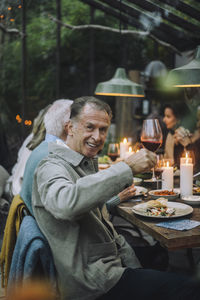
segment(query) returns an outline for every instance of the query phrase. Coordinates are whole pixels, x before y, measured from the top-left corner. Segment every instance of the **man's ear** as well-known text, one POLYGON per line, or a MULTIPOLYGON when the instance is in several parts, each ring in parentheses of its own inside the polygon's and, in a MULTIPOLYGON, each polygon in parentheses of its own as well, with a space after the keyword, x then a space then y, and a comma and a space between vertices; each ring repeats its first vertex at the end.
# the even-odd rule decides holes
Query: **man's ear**
POLYGON ((64 126, 64 130, 66 134, 67 136, 68 134, 69 121, 67 123, 66 122, 64 126))
POLYGON ((72 120, 70 120, 67 125, 67 129, 68 133, 69 136, 73 136, 73 123, 70 121, 72 120))

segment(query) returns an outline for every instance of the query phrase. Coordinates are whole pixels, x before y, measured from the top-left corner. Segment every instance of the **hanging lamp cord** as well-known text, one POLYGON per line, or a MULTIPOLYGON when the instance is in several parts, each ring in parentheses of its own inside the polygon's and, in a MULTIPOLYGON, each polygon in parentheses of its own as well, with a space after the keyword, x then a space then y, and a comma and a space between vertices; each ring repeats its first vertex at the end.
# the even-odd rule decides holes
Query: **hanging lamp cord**
POLYGON ((118 0, 120 1, 119 6, 119 24, 120 40, 120 59, 121 61, 120 62, 122 68, 123 55, 122 44, 122 32, 121 34, 122 28, 122 21, 121 23, 122 14, 121 10, 122 6, 121 3, 122 5, 122 0, 118 0))

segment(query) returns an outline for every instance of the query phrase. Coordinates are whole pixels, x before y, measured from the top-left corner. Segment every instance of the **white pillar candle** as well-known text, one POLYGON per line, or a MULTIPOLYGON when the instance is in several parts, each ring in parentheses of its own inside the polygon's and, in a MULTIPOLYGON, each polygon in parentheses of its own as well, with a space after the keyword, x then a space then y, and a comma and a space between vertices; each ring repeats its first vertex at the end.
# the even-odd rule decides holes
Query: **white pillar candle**
POLYGON ((125 158, 127 158, 135 152, 133 150, 132 152, 132 147, 130 147, 129 146, 128 151, 125 152, 125 158))
MULTIPOLYGON (((192 195, 193 179, 193 169, 192 158, 184 157, 186 158, 181 158, 180 163, 180 190, 181 196, 185 196, 192 195)), ((187 157, 187 152, 186 155, 187 157)))
POLYGON ((173 171, 173 167, 169 166, 169 161, 167 161, 166 164, 166 166, 162 167, 163 172, 162 173, 162 189, 165 190, 172 190, 173 188, 174 182, 173 171))
POLYGON ((120 144, 120 158, 123 159, 125 158, 126 154, 127 151, 128 153, 128 146, 129 146, 128 142, 126 138, 124 138, 122 143, 121 141, 120 144))

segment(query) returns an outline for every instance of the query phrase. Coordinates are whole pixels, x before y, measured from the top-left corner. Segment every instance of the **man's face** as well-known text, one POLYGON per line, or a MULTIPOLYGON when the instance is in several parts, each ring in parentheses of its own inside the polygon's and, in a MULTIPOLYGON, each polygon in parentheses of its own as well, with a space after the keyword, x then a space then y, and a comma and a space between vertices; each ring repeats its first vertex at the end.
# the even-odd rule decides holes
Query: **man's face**
POLYGON ((72 123, 70 120, 69 131, 70 141, 68 144, 70 148, 76 151, 89 158, 93 158, 103 148, 104 144, 107 134, 110 123, 110 119, 108 114, 104 111, 99 110, 90 104, 86 104, 77 120, 74 120, 72 123))

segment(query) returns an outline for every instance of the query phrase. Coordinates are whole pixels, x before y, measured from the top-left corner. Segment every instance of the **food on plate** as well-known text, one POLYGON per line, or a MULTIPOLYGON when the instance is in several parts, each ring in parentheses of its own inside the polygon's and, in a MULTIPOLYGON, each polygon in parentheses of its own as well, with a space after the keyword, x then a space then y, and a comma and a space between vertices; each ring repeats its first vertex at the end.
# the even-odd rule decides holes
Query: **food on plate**
POLYGON ((167 199, 163 198, 159 198, 156 200, 151 200, 147 202, 147 206, 150 207, 158 207, 156 208, 163 207, 167 207, 167 201, 168 203, 167 199))
POLYGON ((193 193, 195 194, 196 193, 200 193, 200 187, 193 187, 193 193))
POLYGON ((151 200, 147 202, 147 209, 146 211, 148 216, 152 216, 161 217, 166 216, 164 217, 169 217, 173 215, 175 215, 175 208, 168 207, 168 200, 164 198, 159 198, 156 200, 151 200))
POLYGON ((159 190, 161 191, 156 191, 152 192, 154 193, 154 195, 158 196, 156 195, 161 196, 167 196, 176 195, 176 194, 172 189, 171 191, 167 190, 159 190))
POLYGON ((98 162, 99 164, 103 164, 110 163, 110 158, 106 155, 105 155, 101 157, 98 157, 98 162))

